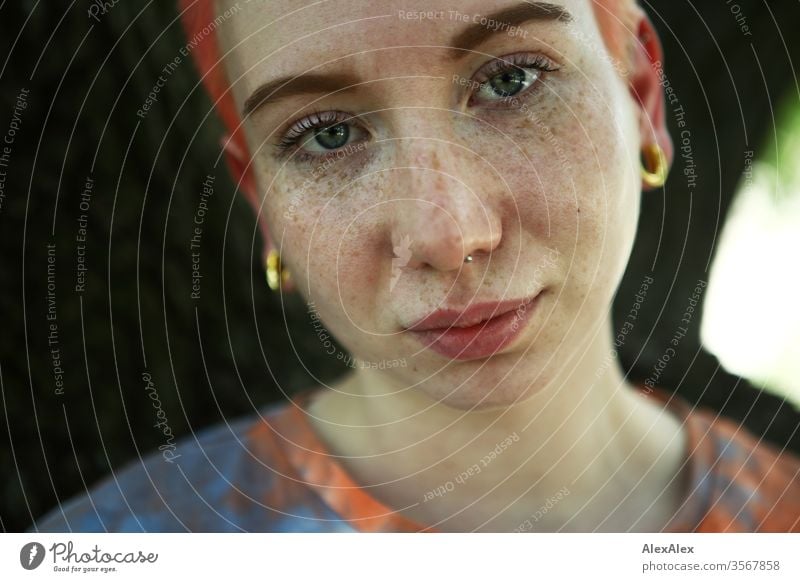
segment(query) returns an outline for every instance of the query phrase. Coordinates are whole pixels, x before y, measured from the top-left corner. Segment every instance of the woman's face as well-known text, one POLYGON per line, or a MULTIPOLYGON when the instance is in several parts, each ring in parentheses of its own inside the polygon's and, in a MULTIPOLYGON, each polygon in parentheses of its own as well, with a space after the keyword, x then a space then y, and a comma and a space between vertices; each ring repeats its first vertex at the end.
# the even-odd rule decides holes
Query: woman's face
MULTIPOLYGON (((485 0, 406 2, 394 0, 304 2, 274 0, 245 4, 217 28, 237 106, 250 111, 244 123, 270 232, 302 295, 322 322, 359 360, 377 369, 398 389, 411 387, 458 408, 506 405, 530 395, 557 375, 576 348, 584 349, 608 316, 609 306, 628 259, 638 216, 640 191, 638 113, 616 61, 607 54, 589 0, 562 0, 556 5, 485 0), (438 308, 461 311, 472 304, 511 300, 517 307, 512 328, 477 336, 461 331, 423 333, 407 329, 438 308)), ((218 15, 234 4, 220 4, 218 15)))

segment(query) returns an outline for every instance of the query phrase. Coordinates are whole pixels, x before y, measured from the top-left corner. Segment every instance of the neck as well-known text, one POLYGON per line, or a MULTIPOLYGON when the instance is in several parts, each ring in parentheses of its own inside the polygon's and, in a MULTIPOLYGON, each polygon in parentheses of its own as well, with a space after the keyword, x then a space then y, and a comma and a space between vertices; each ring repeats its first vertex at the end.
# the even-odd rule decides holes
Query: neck
POLYGON ((354 478, 390 507, 403 507, 406 516, 441 530, 622 531, 640 528, 646 531, 663 526, 681 495, 679 478, 673 479, 682 460, 684 443, 679 422, 626 383, 617 360, 612 358, 610 333, 601 333, 579 349, 558 375, 525 401, 502 409, 467 412, 436 402, 419 390, 399 390, 374 370, 359 370, 315 402, 316 428, 335 454, 352 457, 343 462, 354 478), (662 502, 656 498, 663 491, 662 502))

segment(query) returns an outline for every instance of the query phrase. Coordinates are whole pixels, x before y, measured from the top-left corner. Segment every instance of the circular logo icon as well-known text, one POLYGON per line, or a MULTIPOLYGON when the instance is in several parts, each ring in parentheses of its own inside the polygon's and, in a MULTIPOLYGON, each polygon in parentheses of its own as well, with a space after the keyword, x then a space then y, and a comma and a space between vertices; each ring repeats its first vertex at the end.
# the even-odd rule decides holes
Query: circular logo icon
POLYGON ((30 542, 23 546, 20 552, 20 562, 23 568, 27 570, 32 570, 41 565, 45 557, 45 549, 42 544, 35 542, 30 542))

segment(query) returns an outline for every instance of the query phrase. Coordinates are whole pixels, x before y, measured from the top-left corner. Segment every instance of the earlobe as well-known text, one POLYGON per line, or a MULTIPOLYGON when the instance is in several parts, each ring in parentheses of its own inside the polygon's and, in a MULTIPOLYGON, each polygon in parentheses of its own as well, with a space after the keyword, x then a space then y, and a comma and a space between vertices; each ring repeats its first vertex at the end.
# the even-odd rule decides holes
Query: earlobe
MULTIPOLYGON (((653 144, 657 145, 663 153, 663 159, 667 167, 671 165, 674 153, 672 141, 666 125, 666 105, 662 83, 663 73, 662 66, 663 52, 656 32, 649 18, 643 12, 638 25, 629 85, 634 102, 638 104, 640 113, 640 131, 642 147, 652 149, 653 144)), ((653 187, 652 181, 643 180, 643 188, 648 189, 653 187)))

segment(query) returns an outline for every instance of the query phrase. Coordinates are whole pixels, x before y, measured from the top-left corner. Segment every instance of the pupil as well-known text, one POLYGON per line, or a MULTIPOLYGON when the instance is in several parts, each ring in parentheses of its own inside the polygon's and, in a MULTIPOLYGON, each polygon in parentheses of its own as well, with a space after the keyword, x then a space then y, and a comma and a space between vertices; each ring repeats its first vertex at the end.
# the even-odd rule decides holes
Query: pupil
POLYGON ((502 97, 506 97, 514 95, 524 88, 525 78, 525 72, 519 68, 513 68, 495 76, 490 79, 490 84, 493 90, 502 97))
POLYGON ((315 134, 315 139, 319 145, 327 149, 337 149, 342 147, 347 143, 349 136, 349 127, 345 124, 339 124, 322 129, 315 134))

